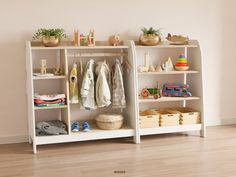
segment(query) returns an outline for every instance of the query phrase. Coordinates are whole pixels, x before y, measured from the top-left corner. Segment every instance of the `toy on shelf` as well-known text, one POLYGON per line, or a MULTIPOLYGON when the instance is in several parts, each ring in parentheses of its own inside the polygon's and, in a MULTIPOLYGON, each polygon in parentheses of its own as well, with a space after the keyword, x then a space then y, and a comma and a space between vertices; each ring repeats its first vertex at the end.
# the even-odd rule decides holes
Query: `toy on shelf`
POLYGON ((162 67, 163 71, 167 72, 175 70, 174 69, 172 61, 170 56, 167 61, 163 64, 162 63, 162 67))
POLYGON ((77 29, 76 31, 75 29, 74 34, 74 45, 76 46, 80 45, 81 46, 95 46, 95 30, 92 29, 92 31, 91 29, 88 35, 82 34, 84 33, 80 34, 80 36, 77 29), (77 37, 79 35, 79 41, 77 43, 77 37))
POLYGON ((166 38, 170 43, 170 44, 175 45, 181 45, 188 44, 189 38, 187 37, 185 37, 181 35, 171 35, 169 32, 168 35, 166 38))
POLYGON ((43 76, 43 74, 47 74, 47 73, 46 69, 47 71, 46 60, 44 59, 41 60, 40 68, 40 72, 43 76))
POLYGON ((77 29, 75 30, 74 31, 74 46, 79 46, 79 30, 77 29))
POLYGON ((154 65, 150 65, 149 68, 149 72, 155 72, 156 70, 154 65))
POLYGON ((160 93, 162 92, 160 88, 159 90, 158 83, 156 88, 146 88, 142 89, 141 93, 140 94, 141 98, 148 99, 156 99, 160 98, 162 94, 160 93))
POLYGON ((87 45, 90 46, 95 46, 95 30, 93 29, 91 30, 90 31, 90 32, 88 36, 87 37, 87 45))
POLYGON ((162 72, 163 70, 161 66, 162 65, 158 65, 156 68, 156 72, 162 72))
POLYGON ((33 75, 39 77, 50 77, 55 75, 52 73, 47 73, 48 68, 47 70, 47 68, 46 59, 42 59, 40 62, 40 68, 39 69, 35 69, 33 75))
POLYGON ((188 91, 189 87, 189 84, 185 84, 187 85, 180 83, 167 83, 163 85, 162 94, 162 96, 171 97, 190 97, 193 95, 188 91))
POLYGON ((63 75, 63 73, 62 69, 58 66, 54 68, 53 69, 53 73, 56 77, 57 76, 63 75))
POLYGON ((189 69, 188 63, 187 62, 187 58, 183 55, 185 54, 180 54, 180 55, 177 62, 175 66, 175 69, 179 71, 185 71, 189 69))
POLYGON ((113 34, 115 35, 111 35, 108 40, 109 44, 113 46, 117 46, 121 44, 122 41, 120 35, 118 34, 113 34))
POLYGON ((149 71, 150 63, 150 57, 149 53, 145 53, 144 56, 145 65, 143 66, 139 66, 138 69, 139 72, 148 72, 149 71))

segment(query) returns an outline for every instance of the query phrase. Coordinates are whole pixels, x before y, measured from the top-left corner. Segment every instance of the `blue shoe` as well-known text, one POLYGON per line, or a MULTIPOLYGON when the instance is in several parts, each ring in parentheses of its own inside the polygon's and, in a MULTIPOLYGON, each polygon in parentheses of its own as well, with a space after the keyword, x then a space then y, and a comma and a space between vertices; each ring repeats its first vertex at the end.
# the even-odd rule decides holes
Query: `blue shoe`
POLYGON ((77 132, 81 129, 80 128, 79 122, 75 121, 71 126, 71 131, 73 132, 77 132))
POLYGON ((88 132, 91 130, 89 123, 85 121, 85 123, 84 121, 82 125, 83 131, 88 132))

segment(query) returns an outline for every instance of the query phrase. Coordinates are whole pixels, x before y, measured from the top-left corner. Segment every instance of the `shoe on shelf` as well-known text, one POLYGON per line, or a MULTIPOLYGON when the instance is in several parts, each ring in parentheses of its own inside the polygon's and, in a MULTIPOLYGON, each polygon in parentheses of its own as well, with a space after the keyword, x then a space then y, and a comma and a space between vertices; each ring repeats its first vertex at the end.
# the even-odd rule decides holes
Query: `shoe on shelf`
POLYGON ((88 132, 91 130, 89 123, 86 121, 85 122, 84 121, 82 125, 83 131, 88 132))
POLYGON ((71 126, 71 130, 72 132, 76 132, 80 131, 80 126, 78 121, 75 121, 71 126))

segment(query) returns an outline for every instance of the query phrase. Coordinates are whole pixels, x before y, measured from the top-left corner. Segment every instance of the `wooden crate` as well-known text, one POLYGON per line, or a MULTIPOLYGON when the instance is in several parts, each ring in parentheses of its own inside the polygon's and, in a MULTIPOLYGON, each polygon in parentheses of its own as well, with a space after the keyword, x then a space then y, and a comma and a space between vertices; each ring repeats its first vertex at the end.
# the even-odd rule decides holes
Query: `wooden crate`
POLYGON ((180 114, 178 113, 172 113, 167 110, 159 110, 158 113, 160 113, 160 118, 159 125, 162 126, 173 126, 180 125, 180 114))
POLYGON ((140 120, 139 118, 140 122, 139 120, 140 124, 140 128, 152 128, 159 127, 159 119, 160 115, 156 114, 157 115, 146 115, 144 116, 140 115, 140 120))
POLYGON ((175 108, 169 109, 169 112, 176 113, 180 113, 180 124, 182 125, 197 124, 201 123, 200 114, 201 113, 191 108, 185 107, 187 108, 175 108))

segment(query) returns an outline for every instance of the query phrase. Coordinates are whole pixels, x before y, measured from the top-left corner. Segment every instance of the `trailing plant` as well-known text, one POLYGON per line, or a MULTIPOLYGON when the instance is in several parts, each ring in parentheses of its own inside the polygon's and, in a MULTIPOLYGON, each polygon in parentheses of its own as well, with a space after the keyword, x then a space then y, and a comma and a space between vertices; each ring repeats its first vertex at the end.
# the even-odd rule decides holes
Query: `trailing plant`
POLYGON ((48 38, 49 37, 54 36, 54 37, 59 39, 64 38, 68 37, 67 36, 64 29, 60 28, 51 29, 41 28, 39 29, 35 32, 35 33, 33 37, 33 39, 38 39, 44 37, 48 38))
POLYGON ((141 30, 143 33, 143 35, 157 35, 155 36, 160 35, 161 35, 161 29, 157 29, 157 30, 152 27, 149 28, 149 29, 145 27, 144 26, 141 30))

